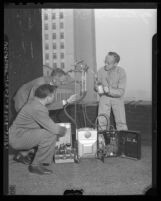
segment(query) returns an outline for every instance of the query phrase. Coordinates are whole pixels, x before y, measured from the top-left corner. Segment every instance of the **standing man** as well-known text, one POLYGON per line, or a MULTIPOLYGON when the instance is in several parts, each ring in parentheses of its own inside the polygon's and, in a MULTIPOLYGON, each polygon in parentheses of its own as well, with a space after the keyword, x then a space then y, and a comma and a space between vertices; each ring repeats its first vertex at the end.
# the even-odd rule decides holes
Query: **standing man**
MULTIPOLYGON (((71 92, 71 94, 74 94, 75 85, 74 82, 70 76, 65 73, 62 69, 57 68, 52 71, 51 76, 46 76, 40 77, 29 82, 21 86, 18 90, 16 94, 13 99, 14 99, 15 107, 16 112, 19 112, 20 110, 25 104, 29 100, 33 98, 34 97, 34 93, 37 87, 43 84, 46 84, 57 85, 58 87, 57 91, 63 89, 65 89, 71 92)), ((56 102, 52 105, 51 105, 53 108, 53 110, 63 108, 63 104, 64 106, 68 101, 68 100, 62 100, 62 102, 56 102)), ((69 102, 71 97, 72 100, 75 96, 76 95, 72 95, 70 98, 69 96, 69 102)))
MULTIPOLYGON (((98 115, 102 113, 106 113, 110 119, 110 113, 112 108, 116 124, 117 131, 118 130, 128 130, 126 122, 126 119, 125 110, 123 97, 125 92, 126 84, 126 75, 125 70, 121 67, 117 66, 120 60, 120 56, 115 52, 110 52, 106 55, 105 60, 105 66, 101 68, 98 72, 98 75, 97 80, 95 83, 95 89, 98 93, 100 97, 99 104, 98 115), (103 90, 99 90, 101 85, 102 89, 103 90)), ((105 119, 105 118, 100 116, 99 119, 99 123, 102 128, 102 129, 106 129, 106 125, 107 123, 105 119)))
POLYGON ((21 150, 26 150, 31 149, 36 146, 39 146, 34 159, 31 165, 29 165, 29 172, 37 174, 51 174, 53 171, 48 169, 44 166, 51 165, 53 161, 53 158, 57 137, 65 136, 66 128, 62 127, 57 124, 49 117, 48 110, 46 106, 52 102, 53 102, 55 93, 56 87, 48 84, 45 84, 38 87, 35 92, 33 99, 29 100, 27 104, 21 109, 12 125, 9 130, 9 143, 14 149, 21 150))

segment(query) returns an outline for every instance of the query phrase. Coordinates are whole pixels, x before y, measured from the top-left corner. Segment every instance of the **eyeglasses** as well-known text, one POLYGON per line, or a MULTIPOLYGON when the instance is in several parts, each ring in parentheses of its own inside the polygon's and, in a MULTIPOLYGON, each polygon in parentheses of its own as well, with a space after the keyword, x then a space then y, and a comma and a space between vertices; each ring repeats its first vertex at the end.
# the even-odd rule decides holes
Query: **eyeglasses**
POLYGON ((66 79, 65 81, 63 80, 64 81, 58 80, 53 80, 51 83, 51 85, 63 85, 67 83, 66 79))

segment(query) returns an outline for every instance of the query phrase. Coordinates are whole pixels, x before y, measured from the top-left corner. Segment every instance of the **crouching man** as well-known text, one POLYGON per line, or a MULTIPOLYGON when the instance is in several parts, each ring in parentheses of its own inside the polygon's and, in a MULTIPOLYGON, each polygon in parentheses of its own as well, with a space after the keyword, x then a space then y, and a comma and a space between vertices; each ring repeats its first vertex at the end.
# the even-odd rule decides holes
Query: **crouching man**
POLYGON ((28 150, 34 147, 38 147, 35 157, 30 165, 28 169, 31 173, 42 174, 49 174, 53 173, 52 170, 48 169, 46 165, 51 165, 53 161, 53 157, 55 149, 55 145, 58 137, 64 136, 66 132, 66 128, 58 125, 50 118, 48 112, 47 105, 53 102, 54 97, 56 89, 56 87, 48 84, 43 84, 36 89, 34 98, 29 101, 24 106, 20 111, 17 116, 15 120, 11 126, 9 130, 9 143, 14 149, 19 150, 28 150))

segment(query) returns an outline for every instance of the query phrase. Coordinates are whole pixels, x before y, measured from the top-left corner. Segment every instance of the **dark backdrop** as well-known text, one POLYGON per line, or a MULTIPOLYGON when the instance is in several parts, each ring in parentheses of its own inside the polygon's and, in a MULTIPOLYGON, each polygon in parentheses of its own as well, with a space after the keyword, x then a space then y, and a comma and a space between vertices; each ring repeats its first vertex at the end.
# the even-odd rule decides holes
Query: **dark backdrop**
POLYGON ((9 44, 9 102, 9 125, 12 121, 14 119, 16 114, 14 110, 13 101, 13 97, 19 87, 23 84, 38 77, 43 75, 42 60, 42 36, 41 13, 41 9, 26 9, 4 8, 4 34, 8 36, 9 44))

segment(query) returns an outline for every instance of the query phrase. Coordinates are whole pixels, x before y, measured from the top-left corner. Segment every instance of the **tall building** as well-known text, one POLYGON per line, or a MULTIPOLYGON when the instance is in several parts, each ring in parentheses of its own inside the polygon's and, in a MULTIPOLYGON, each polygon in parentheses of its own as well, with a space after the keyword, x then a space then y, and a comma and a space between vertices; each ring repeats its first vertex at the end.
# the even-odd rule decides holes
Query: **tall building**
POLYGON ((74 39, 73 32, 73 9, 42 9, 42 35, 43 59, 43 65, 45 66, 43 69, 43 74, 45 75, 49 75, 52 70, 53 69, 57 67, 62 69, 65 71, 69 70, 74 62, 74 44, 73 37, 74 39))
MULTIPOLYGON (((44 64, 43 73, 45 75, 49 75, 53 69, 57 67, 62 69, 66 72, 73 68, 73 64, 77 61, 84 60, 85 64, 89 65, 89 70, 87 74, 87 89, 88 93, 83 101, 92 102, 97 100, 97 96, 93 89, 94 76, 91 72, 96 72, 96 63, 95 36, 95 32, 94 9, 42 9, 42 36, 43 58, 43 66, 44 64)), ((82 78, 78 75, 74 77, 78 80, 82 78)))

